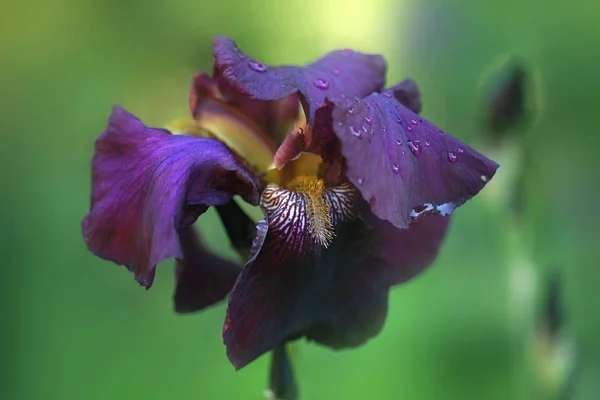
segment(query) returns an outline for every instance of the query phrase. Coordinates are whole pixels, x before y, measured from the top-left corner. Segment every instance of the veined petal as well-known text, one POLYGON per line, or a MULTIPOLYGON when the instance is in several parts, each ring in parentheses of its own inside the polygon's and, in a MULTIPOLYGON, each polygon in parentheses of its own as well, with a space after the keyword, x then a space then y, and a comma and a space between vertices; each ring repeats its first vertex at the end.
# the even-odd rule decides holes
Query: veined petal
POLYGON ((182 227, 179 233, 180 242, 183 258, 177 259, 176 270, 176 288, 174 296, 175 311, 179 313, 187 313, 197 311, 224 299, 233 287, 242 266, 218 256, 205 247, 192 226, 182 227))
POLYGON ((417 215, 422 207, 444 214, 461 205, 479 192, 494 175, 498 165, 473 149, 457 140, 406 107, 387 91, 382 94, 375 93, 358 102, 337 102, 333 112, 333 124, 335 132, 341 143, 341 151, 346 161, 348 178, 360 191, 378 217, 389 221, 398 228, 408 228, 412 216, 417 215))
POLYGON ((292 66, 283 66, 275 67, 262 64, 245 55, 230 38, 216 37, 214 41, 215 69, 231 87, 256 99, 267 100, 281 99, 292 94, 299 93, 309 126, 313 127, 316 111, 320 108, 326 106, 326 102, 346 98, 362 97, 382 89, 385 81, 386 63, 382 56, 364 54, 349 50, 339 50, 333 51, 306 67, 292 66))
POLYGON ((424 215, 414 220, 407 229, 399 229, 387 221, 379 219, 369 211, 363 214, 365 219, 374 229, 386 260, 386 270, 383 278, 388 285, 393 286, 408 281, 422 272, 435 261, 443 243, 451 220, 451 216, 435 215, 424 215))
POLYGON ((96 151, 92 164, 92 194, 90 211, 82 223, 83 236, 90 250, 100 257, 126 266, 133 271, 138 282, 148 288, 152 285, 156 263, 166 259, 183 257, 178 235, 180 229, 193 223, 208 207, 229 202, 234 194, 239 194, 248 202, 257 204, 260 183, 229 150, 226 146, 216 140, 180 135, 172 135, 165 130, 146 127, 136 118, 120 107, 114 106, 107 130, 96 140, 96 151))
POLYGON ((301 194, 276 188, 262 197, 266 219, 258 223, 257 236, 252 247, 250 258, 237 280, 230 297, 228 311, 223 333, 228 355, 233 365, 239 369, 269 350, 289 340, 304 337, 334 348, 358 346, 379 332, 383 325, 387 309, 387 286, 383 280, 385 265, 373 233, 361 219, 354 219, 348 209, 351 199, 351 188, 345 185, 323 196, 331 204, 330 213, 335 235, 328 248, 319 245, 311 233, 308 207, 302 205, 301 194))

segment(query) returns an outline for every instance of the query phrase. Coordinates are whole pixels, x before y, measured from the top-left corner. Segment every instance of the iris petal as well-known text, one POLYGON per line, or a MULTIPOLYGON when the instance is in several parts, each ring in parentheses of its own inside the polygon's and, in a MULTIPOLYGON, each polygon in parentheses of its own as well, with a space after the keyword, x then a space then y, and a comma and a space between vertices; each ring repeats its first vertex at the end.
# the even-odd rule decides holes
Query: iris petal
POLYGON ((224 299, 233 287, 242 266, 216 255, 205 247, 192 226, 181 228, 179 235, 183 258, 177 259, 176 270, 176 288, 174 296, 175 312, 186 313, 197 311, 224 299))
POLYGON ((401 103, 387 90, 381 94, 375 93, 358 102, 349 101, 337 102, 333 112, 333 124, 335 132, 341 143, 341 152, 346 161, 348 178, 359 190, 371 206, 371 210, 380 218, 389 221, 398 228, 408 227, 415 210, 422 206, 430 205, 437 212, 443 213, 461 205, 479 192, 494 175, 498 165, 473 149, 457 140, 418 115, 401 103))
POLYGON ((82 223, 83 236, 90 250, 100 257, 128 267, 133 272, 139 283, 148 288, 152 285, 156 263, 166 259, 184 257, 178 237, 179 229, 189 225, 210 206, 228 203, 234 194, 240 194, 248 203, 257 204, 260 183, 222 143, 211 139, 204 139, 181 135, 171 135, 167 130, 148 128, 121 107, 115 106, 107 130, 96 140, 96 151, 92 164, 92 195, 90 211, 82 223))
POLYGON ((249 260, 237 280, 230 297, 228 311, 223 333, 228 355, 235 368, 241 368, 259 356, 286 341, 304 336, 330 347, 339 348, 358 346, 379 332, 383 325, 387 309, 387 295, 388 287, 383 280, 385 273, 385 263, 372 230, 361 220, 332 211, 335 230, 335 237, 328 248, 316 244, 307 233, 309 222, 296 214, 303 211, 289 208, 286 204, 297 204, 296 200, 287 200, 283 197, 270 202, 278 202, 276 207, 265 210, 266 219, 259 222, 249 260))

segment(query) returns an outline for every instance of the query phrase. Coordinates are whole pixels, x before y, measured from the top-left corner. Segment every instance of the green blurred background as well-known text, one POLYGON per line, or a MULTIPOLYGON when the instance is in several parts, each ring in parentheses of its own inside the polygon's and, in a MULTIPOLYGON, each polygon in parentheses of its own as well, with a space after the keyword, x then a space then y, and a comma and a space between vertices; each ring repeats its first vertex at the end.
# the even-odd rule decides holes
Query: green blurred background
MULTIPOLYGON (((458 210, 443 251, 436 264, 419 278, 392 291, 388 321, 382 333, 367 345, 352 351, 334 352, 309 343, 295 346, 295 362, 303 400, 353 399, 542 399, 533 387, 529 356, 533 319, 545 271, 555 267, 563 271, 570 327, 579 347, 579 372, 572 399, 600 399, 600 356, 598 194, 599 104, 600 36, 600 3, 591 0, 566 3, 555 0, 508 0, 501 2, 457 0, 399 0, 209 1, 24 0, 3 2, 0 8, 0 120, 3 124, 0 151, 0 249, 2 258, 1 301, 3 310, 0 399, 261 399, 267 383, 268 356, 236 373, 226 358, 220 334, 225 310, 223 304, 196 315, 178 316, 172 311, 173 263, 160 264, 153 290, 143 291, 125 269, 91 256, 80 235, 80 221, 89 207, 90 167, 94 140, 105 127, 112 104, 120 104, 150 125, 161 126, 173 119, 187 116, 187 89, 192 72, 211 69, 211 37, 224 34, 235 39, 243 50, 266 63, 305 63, 334 48, 345 47, 385 54, 389 63, 389 83, 411 76, 421 85, 425 117, 499 161, 502 169, 482 194, 458 210), (507 194, 513 184, 519 145, 490 149, 481 141, 482 83, 496 64, 511 54, 522 56, 535 70, 536 117, 527 132, 531 161, 527 171, 525 218, 516 226, 507 211, 507 194)), ((210 212, 200 220, 211 244, 224 254, 232 256, 216 216, 210 212)))

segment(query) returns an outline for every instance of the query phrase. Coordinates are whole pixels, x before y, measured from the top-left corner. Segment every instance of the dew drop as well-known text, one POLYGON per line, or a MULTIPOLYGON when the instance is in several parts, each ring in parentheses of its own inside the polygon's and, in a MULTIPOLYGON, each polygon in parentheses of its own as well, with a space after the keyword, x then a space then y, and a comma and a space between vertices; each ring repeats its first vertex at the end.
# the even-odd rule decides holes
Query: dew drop
POLYGON ((358 178, 358 180, 357 180, 359 185, 363 185, 364 183, 364 179, 362 178, 358 178))
POLYGON ((375 130, 374 129, 370 129, 370 136, 374 136, 375 134, 375 130))
POLYGON ((445 135, 446 133, 442 130, 440 128, 439 132, 441 135, 445 135))
POLYGON ((382 94, 386 97, 390 98, 392 97, 391 93, 387 92, 385 92, 382 94))
POLYGON ((351 126, 350 129, 351 134, 356 137, 360 139, 361 137, 362 139, 361 131, 360 133, 359 129, 354 126, 351 126))
POLYGON ((386 126, 382 126, 381 128, 383 132, 387 132, 387 127, 386 126))
POLYGON ((417 144, 416 144, 409 140, 408 142, 407 140, 407 144, 413 155, 417 157, 420 156, 421 152, 421 151, 417 144))
POLYGON ((412 131, 412 127, 411 126, 407 126, 406 129, 408 132, 412 131))
POLYGON ((350 107, 348 110, 348 114, 351 115, 353 115, 355 111, 353 107, 350 107))
POLYGON ((398 164, 393 164, 392 169, 393 173, 396 175, 400 174, 399 173, 400 168, 398 164))
POLYGON ((399 118, 397 118, 396 121, 398 124, 402 124, 402 120, 399 118))
POLYGON ((248 64, 249 68, 257 72, 264 73, 262 72, 266 72, 267 67, 263 64, 259 63, 255 61, 249 61, 248 64))
POLYGON ((334 68, 333 71, 333 73, 337 76, 338 76, 342 73, 341 72, 338 68, 334 68))
POLYGON ((363 119, 365 119, 365 123, 369 125, 372 125, 373 119, 372 121, 372 117, 367 116, 363 119))
POLYGON ((314 84, 318 89, 325 90, 329 88, 329 82, 326 80, 322 79, 318 79, 314 81, 314 84))
POLYGON ((244 54, 240 53, 238 54, 238 58, 242 60, 246 59, 246 56, 244 54))
POLYGON ((430 142, 429 141, 425 141, 425 146, 428 147, 430 146, 430 142))
POLYGON ((458 158, 456 154, 453 152, 448 152, 448 160, 452 163, 453 163, 457 162, 458 158))
POLYGON ((355 96, 354 99, 355 103, 359 104, 361 99, 357 96, 355 96))
POLYGON ((460 147, 458 149, 457 147, 457 152, 458 154, 462 154, 464 153, 464 149, 460 147))
POLYGON ((403 146, 403 144, 401 140, 396 140, 397 145, 399 146, 403 146))
POLYGON ((418 124, 417 120, 413 119, 411 121, 413 125, 417 125, 418 124))
POLYGON ((481 175, 480 177, 481 181, 486 182, 488 181, 488 177, 485 175, 481 175))
POLYGON ((405 150, 402 150, 401 153, 403 155, 407 154, 406 153, 405 150))

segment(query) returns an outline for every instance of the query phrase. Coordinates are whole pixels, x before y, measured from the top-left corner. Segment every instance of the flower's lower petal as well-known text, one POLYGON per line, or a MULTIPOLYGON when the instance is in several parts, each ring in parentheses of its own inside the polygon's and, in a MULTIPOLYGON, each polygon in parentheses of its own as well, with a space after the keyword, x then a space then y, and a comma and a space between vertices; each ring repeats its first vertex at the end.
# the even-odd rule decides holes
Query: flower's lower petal
POLYGON ((316 110, 324 106, 326 99, 333 100, 344 98, 362 97, 381 89, 385 81, 386 64, 382 56, 363 54, 349 50, 338 50, 329 53, 312 64, 305 67, 293 66, 272 67, 257 62, 243 53, 231 39, 217 36, 214 40, 215 69, 229 85, 254 98, 264 100, 280 99, 295 93, 301 94, 301 98, 309 124, 312 125, 316 110))
POLYGON ((390 286, 402 283, 418 275, 434 262, 440 250, 451 220, 451 216, 435 215, 424 215, 412 221, 408 229, 398 229, 389 222, 378 218, 368 211, 362 214, 365 219, 374 229, 386 260, 387 267, 384 280, 390 286))
POLYGON ((228 203, 234 194, 239 194, 250 203, 257 204, 260 183, 224 145, 216 140, 171 134, 165 130, 146 127, 136 118, 120 107, 114 106, 107 130, 96 140, 96 151, 92 164, 92 195, 90 211, 82 223, 83 236, 90 250, 100 257, 126 266, 133 271, 139 283, 148 288, 152 285, 156 263, 166 259, 183 257, 178 235, 179 229, 190 224, 210 206, 228 203))
MULTIPOLYGON (((286 341, 304 336, 331 347, 340 348, 360 345, 379 332, 385 319, 388 287, 384 282, 385 264, 372 231, 362 220, 343 217, 336 219, 336 235, 328 248, 317 245, 306 231, 310 223, 297 214, 303 210, 278 206, 276 210, 266 210, 266 220, 259 222, 255 239, 249 260, 238 278, 230 296, 227 316, 223 334, 229 358, 236 368, 241 368, 259 356, 286 341)), ((278 198, 268 199, 279 204, 298 204, 294 199, 278 198)))
POLYGON ((183 258, 177 259, 176 270, 176 288, 174 296, 175 311, 181 313, 187 313, 200 310, 224 299, 231 290, 241 269, 241 265, 230 261, 216 255, 205 247, 191 225, 181 229, 179 233, 180 242, 183 258))
POLYGON ((389 221, 398 228, 408 228, 412 215, 417 214, 420 207, 426 207, 443 214, 461 205, 479 192, 494 175, 499 165, 457 140, 407 108, 388 92, 382 94, 373 94, 358 102, 338 102, 333 112, 333 124, 336 135, 341 142, 341 151, 346 161, 348 178, 360 191, 378 217, 389 221))

